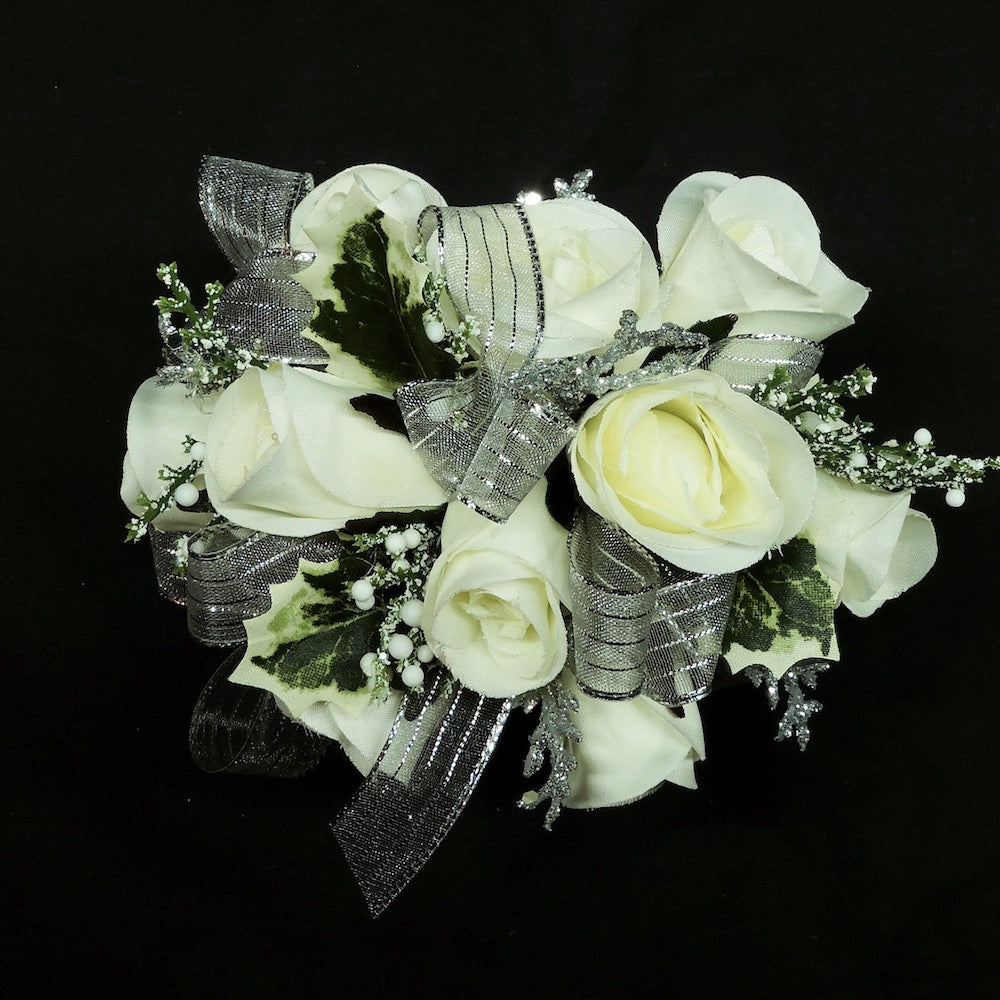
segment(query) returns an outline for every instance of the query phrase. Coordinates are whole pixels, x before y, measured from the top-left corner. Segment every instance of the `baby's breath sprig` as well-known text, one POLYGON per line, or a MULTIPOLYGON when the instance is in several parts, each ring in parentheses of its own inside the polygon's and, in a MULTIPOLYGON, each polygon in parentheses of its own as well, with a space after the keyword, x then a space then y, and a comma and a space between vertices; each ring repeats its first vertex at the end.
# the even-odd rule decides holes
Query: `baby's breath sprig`
POLYGON ((362 656, 361 667, 373 679, 375 696, 383 695, 396 677, 405 688, 422 690, 425 672, 436 659, 419 626, 427 577, 438 553, 440 536, 437 527, 419 523, 400 527, 390 524, 372 532, 355 534, 349 543, 355 554, 362 558, 369 568, 367 573, 349 585, 348 593, 360 611, 367 611, 379 604, 386 612, 378 630, 378 647, 362 656))
POLYGON ((215 326, 215 316, 224 288, 218 281, 205 285, 206 305, 202 310, 198 310, 186 285, 180 281, 176 263, 158 265, 157 276, 166 285, 168 294, 153 301, 161 315, 161 332, 165 346, 164 353, 166 364, 157 372, 162 382, 184 382, 193 394, 204 394, 226 387, 250 367, 266 368, 267 362, 258 351, 233 345, 226 334, 215 326), (173 316, 184 316, 184 323, 179 328, 173 324, 173 316))
POLYGON ((199 500, 200 492, 193 482, 201 470, 204 458, 204 444, 187 435, 183 443, 185 453, 192 458, 187 464, 179 467, 163 466, 157 476, 165 485, 159 497, 151 498, 143 491, 136 498, 142 512, 127 523, 126 541, 137 541, 146 535, 149 525, 161 514, 176 504, 185 507, 191 507, 199 500))
POLYGON ((872 393, 876 378, 868 367, 862 366, 845 377, 827 383, 816 375, 801 389, 792 388, 787 370, 779 367, 770 379, 759 384, 750 394, 755 401, 778 412, 796 428, 806 441, 818 466, 853 482, 894 491, 926 487, 946 489, 946 501, 950 506, 959 507, 964 503, 966 485, 982 482, 986 469, 1000 469, 1000 458, 974 459, 936 453, 933 448, 933 435, 925 428, 919 428, 906 443, 891 439, 877 445, 870 438, 875 425, 856 417, 848 422, 842 399, 858 399, 872 393))

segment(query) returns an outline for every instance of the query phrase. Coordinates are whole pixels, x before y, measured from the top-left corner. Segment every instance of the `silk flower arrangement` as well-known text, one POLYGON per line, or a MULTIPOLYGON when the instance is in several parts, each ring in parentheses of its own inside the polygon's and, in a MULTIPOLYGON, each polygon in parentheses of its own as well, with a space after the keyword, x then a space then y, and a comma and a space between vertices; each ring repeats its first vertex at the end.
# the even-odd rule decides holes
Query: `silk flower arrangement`
POLYGON ((998 460, 939 455, 926 428, 907 441, 874 442, 872 425, 846 412, 876 381, 865 367, 831 383, 815 375, 824 338, 849 325, 869 294, 821 253, 817 224, 800 196, 777 179, 704 172, 685 179, 666 198, 657 226, 660 262, 633 223, 589 194, 590 171, 556 182, 554 199, 523 191, 514 203, 455 209, 421 178, 385 164, 350 168, 315 188, 309 175, 209 156, 200 170, 200 198, 207 222, 237 274, 226 286, 211 283, 199 308, 172 264, 158 269, 167 293, 157 301, 165 364, 137 390, 129 414, 121 496, 134 515, 128 537, 150 536, 161 593, 186 606, 190 631, 201 642, 234 650, 200 696, 191 724, 191 753, 206 770, 301 775, 336 741, 366 778, 333 827, 373 914, 382 911, 429 857, 467 803, 512 710, 537 713, 524 770, 536 779, 520 805, 546 804, 546 827, 562 809, 624 805, 669 782, 692 787, 705 749, 697 702, 710 693, 719 661, 766 690, 773 709, 783 706, 777 733, 806 747, 817 675, 838 659, 834 609, 866 617, 924 577, 937 556, 933 524, 909 505, 916 486, 941 487, 954 507, 998 460))

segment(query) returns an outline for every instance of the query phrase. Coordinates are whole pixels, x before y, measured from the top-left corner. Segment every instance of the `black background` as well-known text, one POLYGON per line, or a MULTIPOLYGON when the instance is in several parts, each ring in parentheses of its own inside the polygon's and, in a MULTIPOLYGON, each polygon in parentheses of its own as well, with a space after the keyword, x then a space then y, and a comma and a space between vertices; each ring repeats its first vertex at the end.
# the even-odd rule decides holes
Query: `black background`
POLYGON ((420 173, 456 205, 499 201, 590 165, 598 197, 631 217, 651 241, 662 200, 678 180, 702 168, 781 177, 814 209, 831 259, 874 290, 856 325, 829 340, 823 371, 831 377, 866 361, 882 378, 866 410, 887 438, 930 426, 941 449, 975 455, 999 451, 997 281, 997 21, 986 5, 849 9, 847 5, 587 4, 549 6, 326 3, 262 5, 49 5, 8 17, 4 82, 8 194, 5 273, 3 655, 3 975, 23 996, 113 982, 140 996, 423 996, 992 997, 998 988, 997 520, 1000 485, 996 478, 953 512, 935 492, 916 500, 937 525, 942 553, 929 579, 869 620, 839 619, 843 662, 820 680, 821 712, 807 753, 776 742, 763 696, 747 686, 720 692, 703 705, 709 752, 697 793, 671 787, 629 808, 565 815, 547 835, 538 815, 515 810, 526 727, 512 725, 469 808, 419 877, 377 923, 370 920, 327 826, 358 781, 336 752, 308 777, 293 781, 203 776, 187 756, 186 723, 199 688, 221 658, 187 638, 182 611, 157 599, 147 550, 125 546, 117 492, 128 399, 160 361, 152 307, 157 262, 176 259, 191 285, 230 276, 201 219, 194 186, 200 155, 210 152, 328 176, 351 164, 382 160, 420 173))

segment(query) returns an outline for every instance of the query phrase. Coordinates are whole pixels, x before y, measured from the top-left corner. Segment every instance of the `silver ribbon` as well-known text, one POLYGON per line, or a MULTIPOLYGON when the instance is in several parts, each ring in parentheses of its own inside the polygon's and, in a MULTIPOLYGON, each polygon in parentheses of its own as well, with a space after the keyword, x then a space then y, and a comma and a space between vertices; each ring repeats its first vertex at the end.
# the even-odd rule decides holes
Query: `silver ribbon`
POLYGON ((451 828, 471 796, 496 745, 511 708, 510 700, 493 699, 478 695, 445 676, 443 669, 430 678, 422 693, 411 692, 404 699, 383 750, 364 783, 332 827, 373 917, 379 915, 414 877, 451 828))
POLYGON ((573 629, 575 669, 578 683, 588 695, 618 701, 642 694, 673 707, 704 697, 710 688, 733 598, 736 574, 696 574, 678 569, 657 558, 615 526, 592 511, 583 509, 577 516, 570 536, 571 582, 574 604, 573 629))
POLYGON ((312 318, 315 303, 307 290, 292 277, 311 262, 313 254, 296 252, 290 245, 289 229, 292 212, 302 197, 314 187, 311 174, 282 170, 228 158, 208 156, 203 159, 199 175, 199 199, 207 225, 238 276, 226 286, 216 312, 216 322, 236 346, 251 349, 270 359, 292 364, 325 366, 328 356, 321 346, 300 335, 312 318))
POLYGON ((710 345, 699 362, 698 367, 713 371, 725 378, 735 390, 748 394, 756 385, 773 377, 777 368, 782 367, 788 372, 792 388, 802 388, 814 374, 822 357, 823 349, 821 344, 805 339, 784 335, 762 334, 739 334, 721 339, 710 345))
POLYGON ((573 434, 576 422, 549 398, 520 389, 512 378, 536 357, 544 325, 544 305, 537 247, 522 208, 517 205, 493 205, 474 208, 429 207, 420 218, 420 237, 425 243, 436 235, 439 265, 450 296, 460 314, 477 322, 481 341, 481 367, 470 379, 410 382, 395 394, 411 441, 431 475, 442 487, 491 520, 504 521, 510 516, 573 434))
POLYGON ((222 647, 237 645, 247 642, 243 622, 266 612, 271 607, 269 585, 285 582, 297 574, 300 559, 323 564, 337 558, 344 549, 334 534, 319 535, 302 538, 278 536, 254 531, 225 521, 202 529, 189 540, 186 591, 189 632, 194 638, 205 645, 222 647))

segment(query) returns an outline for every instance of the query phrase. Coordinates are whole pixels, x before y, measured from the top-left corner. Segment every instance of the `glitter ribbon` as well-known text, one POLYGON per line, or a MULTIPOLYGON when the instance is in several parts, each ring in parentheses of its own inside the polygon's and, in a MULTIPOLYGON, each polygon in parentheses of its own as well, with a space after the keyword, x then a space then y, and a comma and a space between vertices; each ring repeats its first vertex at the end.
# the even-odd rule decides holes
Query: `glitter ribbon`
POLYGON ((514 376, 531 363, 541 343, 544 313, 540 266, 534 239, 522 208, 517 205, 493 205, 474 208, 429 207, 420 218, 421 239, 426 243, 435 237, 439 264, 450 298, 461 315, 476 325, 481 343, 481 366, 476 374, 464 380, 411 381, 395 394, 411 441, 432 476, 445 489, 491 520, 505 521, 540 478, 576 428, 572 418, 545 396, 516 386, 514 376))
POLYGON ((454 824, 472 794, 495 747, 511 708, 511 701, 483 697, 446 678, 444 671, 438 671, 419 694, 413 691, 405 697, 380 756, 358 792, 332 827, 373 916, 378 916, 418 872, 454 824))
POLYGON ((313 254, 294 251, 290 246, 289 229, 294 206, 313 188, 313 176, 210 155, 203 159, 199 176, 199 200, 209 229, 238 274, 225 288, 214 318, 235 346, 250 349, 270 359, 292 364, 325 366, 329 356, 319 345, 301 335, 313 316, 314 302, 307 290, 292 277, 311 262, 313 254))
POLYGON ((678 569, 652 555, 614 525, 588 509, 577 514, 570 537, 571 582, 574 602, 573 630, 576 677, 581 688, 592 696, 619 701, 644 694, 663 704, 674 706, 701 698, 709 692, 732 602, 736 574, 696 574, 678 569))

